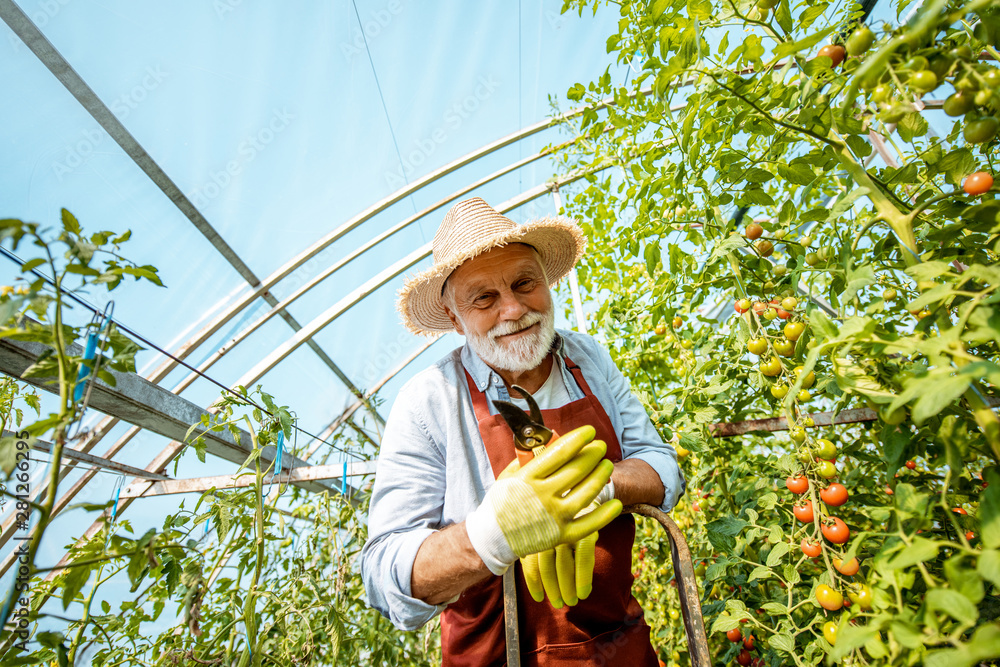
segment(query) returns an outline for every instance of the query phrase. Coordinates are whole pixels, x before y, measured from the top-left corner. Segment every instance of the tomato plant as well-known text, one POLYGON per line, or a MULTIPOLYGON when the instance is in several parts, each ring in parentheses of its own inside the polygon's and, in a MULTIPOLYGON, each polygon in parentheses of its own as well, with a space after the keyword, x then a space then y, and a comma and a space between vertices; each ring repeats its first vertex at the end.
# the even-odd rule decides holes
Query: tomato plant
MULTIPOLYGON (((876 20, 835 3, 775 3, 763 13, 754 2, 625 2, 613 4, 622 21, 606 43, 612 59, 635 68, 627 81, 606 74, 572 88, 569 97, 584 108, 566 124, 576 142, 559 151, 562 172, 582 179, 564 190, 565 213, 581 220, 600 254, 579 264, 580 285, 594 306, 592 323, 664 434, 691 452, 680 463, 701 509, 695 514, 686 499, 675 512, 704 571, 702 608, 713 637, 742 624, 766 664, 904 665, 936 661, 968 664, 1000 658, 1000 533, 1000 477, 1000 423, 991 407, 1000 397, 1000 315, 997 311, 1000 204, 993 189, 971 196, 962 188, 970 174, 996 171, 996 46, 976 36, 976 24, 995 11, 990 1, 925 2, 904 22, 916 4, 896 1, 876 20), (690 371, 676 373, 668 347, 648 335, 647 321, 679 311, 700 314, 682 334, 693 344, 690 371), (821 584, 848 598, 836 612, 821 608, 814 593, 821 584), (871 609, 850 602, 851 584, 871 588, 871 609), (816 57, 830 43, 843 42, 846 56, 816 57), (822 439, 835 443, 836 464, 821 456, 822 439), (801 476, 810 482, 800 496, 786 482, 801 476), (745 233, 750 222, 767 231, 755 240, 745 233), (686 206, 685 224, 677 224, 669 213, 686 206)), ((646 616, 687 665, 683 637, 654 611, 646 616)), ((736 661, 737 647, 714 645, 718 664, 736 661)), ((595 4, 577 0, 568 6, 583 13, 595 4)), ((639 581, 644 601, 659 598, 639 581)))

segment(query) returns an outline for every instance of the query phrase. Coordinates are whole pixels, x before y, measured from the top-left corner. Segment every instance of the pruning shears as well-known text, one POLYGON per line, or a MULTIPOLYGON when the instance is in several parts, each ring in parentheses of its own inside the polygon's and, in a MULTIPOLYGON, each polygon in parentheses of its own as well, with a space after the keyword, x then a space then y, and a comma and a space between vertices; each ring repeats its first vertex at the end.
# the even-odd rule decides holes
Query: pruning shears
POLYGON ((501 400, 491 401, 512 431, 514 436, 515 452, 520 465, 524 466, 554 438, 558 438, 558 434, 544 425, 544 421, 538 405, 531 394, 518 385, 512 385, 512 389, 518 393, 528 404, 529 409, 527 413, 517 406, 510 402, 501 400))

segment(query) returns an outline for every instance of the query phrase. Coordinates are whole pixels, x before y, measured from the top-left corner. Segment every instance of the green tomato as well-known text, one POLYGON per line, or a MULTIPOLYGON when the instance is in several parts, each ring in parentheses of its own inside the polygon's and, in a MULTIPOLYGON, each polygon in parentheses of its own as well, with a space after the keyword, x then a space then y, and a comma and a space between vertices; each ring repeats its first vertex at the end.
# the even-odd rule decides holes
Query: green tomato
POLYGON ((875 40, 874 34, 868 26, 862 25, 853 32, 847 40, 845 47, 848 54, 852 56, 860 56, 869 50, 873 44, 875 40))
POLYGON ((801 389, 796 396, 796 400, 800 403, 804 403, 810 401, 812 397, 811 393, 805 389, 801 389))
POLYGON ((794 356, 794 349, 795 345, 794 342, 784 339, 781 339, 774 341, 773 345, 775 352, 782 356, 789 357, 794 356))
POLYGON ((966 124, 963 131, 963 135, 967 142, 975 144, 989 142, 997 133, 998 127, 1000 127, 1000 122, 995 116, 985 116, 966 124))
POLYGON ((887 102, 891 99, 893 91, 891 86, 885 84, 881 84, 876 86, 872 93, 872 100, 879 104, 887 102))
POLYGON ((949 56, 957 60, 971 61, 973 57, 972 49, 967 45, 964 45, 951 49, 949 56))
POLYGON ((771 385, 770 392, 773 397, 777 399, 783 399, 787 395, 789 387, 787 385, 779 384, 771 385))
POLYGON ((782 367, 780 360, 776 357, 772 356, 767 360, 760 363, 759 369, 762 374, 768 377, 775 377, 781 373, 782 367))
POLYGON ((917 91, 926 92, 933 90, 938 86, 938 78, 933 72, 928 69, 915 72, 909 79, 908 83, 910 87, 917 91))
POLYGON ((747 346, 749 351, 753 354, 759 356, 763 354, 767 351, 768 347, 767 341, 762 338, 755 338, 748 341, 747 346))
POLYGON ((809 266, 816 266, 820 261, 818 253, 807 253, 804 259, 805 263, 809 266))
POLYGON ((836 445, 831 441, 827 439, 820 439, 818 442, 818 446, 816 450, 816 455, 824 459, 832 459, 836 457, 837 453, 836 445))
POLYGON ((903 68, 912 72, 916 72, 927 69, 929 65, 929 61, 924 56, 914 56, 907 60, 903 66, 903 68))
POLYGON ((787 272, 787 267, 784 265, 775 265, 772 271, 774 275, 778 277, 783 277, 787 272))
POLYGON ((995 68, 991 68, 984 73, 983 75, 986 85, 993 89, 1000 88, 1000 69, 995 68))
POLYGON ((798 304, 798 300, 793 297, 785 297, 781 302, 781 307, 787 311, 791 311, 795 309, 798 304))
POLYGON ((796 378, 802 377, 802 381, 801 386, 804 388, 808 388, 812 387, 815 381, 815 373, 811 370, 803 376, 804 371, 804 367, 798 366, 794 368, 793 372, 796 378))
POLYGON ((883 290, 882 296, 883 300, 887 301, 891 301, 897 298, 897 290, 890 288, 883 290))
POLYGON ((800 427, 795 427, 790 432, 790 436, 793 441, 800 444, 804 441, 806 437, 806 433, 804 429, 800 427))
POLYGON ((973 108, 975 104, 975 95, 969 91, 958 91, 947 98, 943 105, 943 109, 947 115, 954 117, 963 116, 973 108))
POLYGON ((929 69, 941 80, 945 78, 949 72, 954 60, 943 54, 935 54, 930 58, 929 65, 929 69))
POLYGON ((836 476, 837 472, 835 464, 831 461, 824 460, 817 463, 816 472, 819 476, 825 479, 830 479, 836 476))
POLYGON ((882 112, 881 119, 886 123, 897 123, 908 113, 912 110, 912 107, 908 104, 899 103, 901 104, 896 104, 882 112))

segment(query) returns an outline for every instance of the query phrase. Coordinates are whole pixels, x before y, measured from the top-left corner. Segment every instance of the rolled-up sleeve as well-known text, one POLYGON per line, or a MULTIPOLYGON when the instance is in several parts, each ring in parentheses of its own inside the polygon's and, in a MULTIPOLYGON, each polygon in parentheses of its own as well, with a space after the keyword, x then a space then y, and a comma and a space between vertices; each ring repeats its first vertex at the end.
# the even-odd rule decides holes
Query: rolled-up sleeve
POLYGON ((614 362, 606 348, 594 341, 594 346, 600 365, 606 370, 606 377, 622 420, 623 431, 620 439, 623 458, 635 458, 647 462, 659 476, 664 488, 664 500, 659 509, 666 512, 672 509, 686 489, 686 482, 677 462, 676 451, 672 445, 663 441, 650 419, 644 407, 631 390, 629 383, 614 362))
POLYGON ((390 414, 381 444, 369 512, 369 538, 360 555, 360 568, 369 603, 402 630, 416 630, 443 610, 445 606, 428 604, 411 596, 411 575, 416 554, 424 540, 440 526, 445 484, 445 457, 413 409, 414 402, 407 400, 405 387, 401 391, 390 414))

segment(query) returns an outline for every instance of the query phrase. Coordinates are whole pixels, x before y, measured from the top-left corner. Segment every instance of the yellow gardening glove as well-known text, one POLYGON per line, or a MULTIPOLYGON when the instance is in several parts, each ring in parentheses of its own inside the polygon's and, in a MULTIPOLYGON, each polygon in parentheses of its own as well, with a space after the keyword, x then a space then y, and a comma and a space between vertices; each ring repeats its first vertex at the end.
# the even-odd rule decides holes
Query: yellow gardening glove
POLYGON ((582 516, 576 516, 597 497, 610 479, 614 464, 603 459, 607 446, 601 441, 593 441, 595 430, 588 425, 569 432, 551 443, 527 465, 519 467, 516 460, 499 477, 487 493, 481 505, 466 517, 466 527, 471 543, 492 573, 500 575, 519 557, 551 549, 558 545, 575 543, 606 525, 621 513, 621 501, 613 500, 582 516))
MULTIPOLYGON (((592 593, 596 545, 600 533, 595 532, 570 545, 560 545, 547 551, 529 555, 521 559, 522 568, 527 586, 534 601, 540 602, 547 596, 553 608, 558 609, 564 605, 574 606, 580 600, 586 599, 592 593)), ((595 500, 577 516, 582 516, 594 510, 604 503, 614 498, 614 485, 610 480, 595 500)))
POLYGON ((532 554, 521 559, 525 581, 532 598, 539 603, 547 596, 552 607, 559 610, 564 605, 575 606, 579 600, 586 599, 592 591, 596 543, 600 534, 596 531, 571 545, 565 544, 536 554, 532 554))

